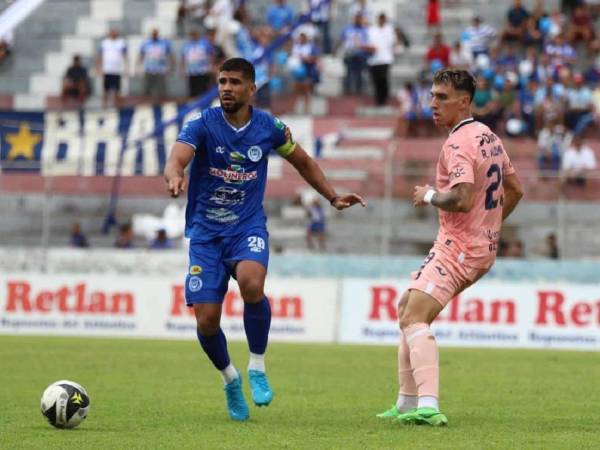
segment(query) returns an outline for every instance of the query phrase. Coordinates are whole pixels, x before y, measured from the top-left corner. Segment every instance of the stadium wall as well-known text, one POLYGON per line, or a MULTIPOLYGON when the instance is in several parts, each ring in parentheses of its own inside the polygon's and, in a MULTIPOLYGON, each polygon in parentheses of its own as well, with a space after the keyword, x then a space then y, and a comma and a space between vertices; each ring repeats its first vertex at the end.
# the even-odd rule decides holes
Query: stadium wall
MULTIPOLYGON (((16 270, 0 274, 0 334, 18 334, 193 339, 195 329, 194 318, 184 303, 184 272, 172 273, 167 270, 161 274, 141 268, 128 274, 105 271, 99 264, 97 272, 16 270)), ((453 300, 433 325, 439 344, 449 346, 600 350, 600 294, 598 283, 568 282, 549 279, 528 280, 489 278, 484 279, 453 300)), ((298 273, 294 276, 286 276, 273 269, 265 288, 273 306, 271 341, 395 345, 398 339, 396 304, 409 281, 405 276, 397 278, 362 277, 357 271, 344 277, 328 275, 317 278, 298 273)), ((243 339, 243 303, 236 285, 232 283, 224 304, 223 328, 231 339, 243 339)), ((163 260, 163 267, 168 267, 166 255, 143 252, 147 259, 163 260)), ((310 256, 304 261, 310 265, 310 256)))

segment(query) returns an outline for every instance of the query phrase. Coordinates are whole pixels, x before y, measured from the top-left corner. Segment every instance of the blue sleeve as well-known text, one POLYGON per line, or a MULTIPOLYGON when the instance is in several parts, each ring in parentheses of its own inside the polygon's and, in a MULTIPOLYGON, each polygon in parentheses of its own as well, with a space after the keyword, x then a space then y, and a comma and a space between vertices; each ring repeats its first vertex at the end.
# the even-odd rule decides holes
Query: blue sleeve
POLYGON ((170 41, 165 41, 166 52, 167 56, 169 54, 171 54, 172 50, 170 41))
POLYGON ((176 140, 178 142, 184 143, 192 147, 195 151, 204 146, 206 133, 205 124, 201 115, 199 115, 187 122, 182 128, 176 140))
POLYGON ((146 44, 148 43, 144 42, 143 42, 140 47, 140 51, 139 51, 141 55, 144 55, 146 51, 146 44))
POLYGON ((271 117, 272 125, 272 132, 271 136, 273 147, 278 154, 283 157, 289 156, 295 149, 296 145, 289 129, 282 121, 275 117, 271 117))

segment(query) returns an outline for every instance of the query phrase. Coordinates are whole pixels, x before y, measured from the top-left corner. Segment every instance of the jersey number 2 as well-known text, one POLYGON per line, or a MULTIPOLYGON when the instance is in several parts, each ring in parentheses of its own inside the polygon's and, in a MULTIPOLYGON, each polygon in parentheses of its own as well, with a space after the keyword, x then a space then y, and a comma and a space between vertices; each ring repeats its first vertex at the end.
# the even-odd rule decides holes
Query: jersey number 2
POLYGON ((490 178, 496 175, 496 180, 492 182, 489 186, 486 191, 485 204, 485 209, 490 210, 496 208, 498 204, 498 200, 494 198, 494 193, 500 186, 502 182, 502 173, 500 167, 496 164, 492 164, 489 168, 487 173, 487 177, 490 178))

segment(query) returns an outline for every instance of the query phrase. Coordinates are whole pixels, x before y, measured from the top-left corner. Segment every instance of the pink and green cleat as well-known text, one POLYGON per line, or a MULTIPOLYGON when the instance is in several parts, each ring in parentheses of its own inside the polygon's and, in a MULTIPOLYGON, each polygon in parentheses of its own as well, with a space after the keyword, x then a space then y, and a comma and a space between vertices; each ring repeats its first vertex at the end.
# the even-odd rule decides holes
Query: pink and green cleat
POLYGON ((418 408, 399 415, 394 421, 407 425, 428 425, 436 427, 443 426, 447 426, 448 420, 444 414, 433 408, 424 407, 426 408, 418 408))
POLYGON ((394 404, 392 407, 385 411, 376 415, 377 418, 389 420, 396 419, 402 414, 396 407, 394 404))

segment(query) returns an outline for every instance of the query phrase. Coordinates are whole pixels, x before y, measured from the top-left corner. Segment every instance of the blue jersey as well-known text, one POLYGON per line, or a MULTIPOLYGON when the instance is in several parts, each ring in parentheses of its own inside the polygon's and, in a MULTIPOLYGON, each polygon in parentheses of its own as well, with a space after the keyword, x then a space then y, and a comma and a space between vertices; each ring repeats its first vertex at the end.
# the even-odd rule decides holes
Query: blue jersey
POLYGON ((208 241, 218 237, 234 236, 252 227, 266 227, 266 218, 262 204, 266 185, 268 157, 274 151, 285 157, 293 152, 295 145, 283 122, 268 113, 255 108, 251 108, 251 120, 241 128, 237 129, 226 120, 221 107, 214 107, 206 110, 198 117, 186 123, 176 140, 194 147, 195 153, 189 176, 188 201, 186 212, 186 236, 194 240, 208 241))
POLYGON ((189 75, 198 75, 210 73, 211 63, 211 57, 214 53, 214 46, 206 39, 199 39, 195 41, 186 41, 183 46, 181 52, 182 56, 185 60, 187 73, 189 75))
POLYGON ((171 46, 169 41, 165 39, 156 39, 158 40, 148 39, 141 44, 140 53, 143 57, 144 67, 144 71, 147 73, 157 74, 166 73, 168 68, 168 57, 171 53, 171 46))

